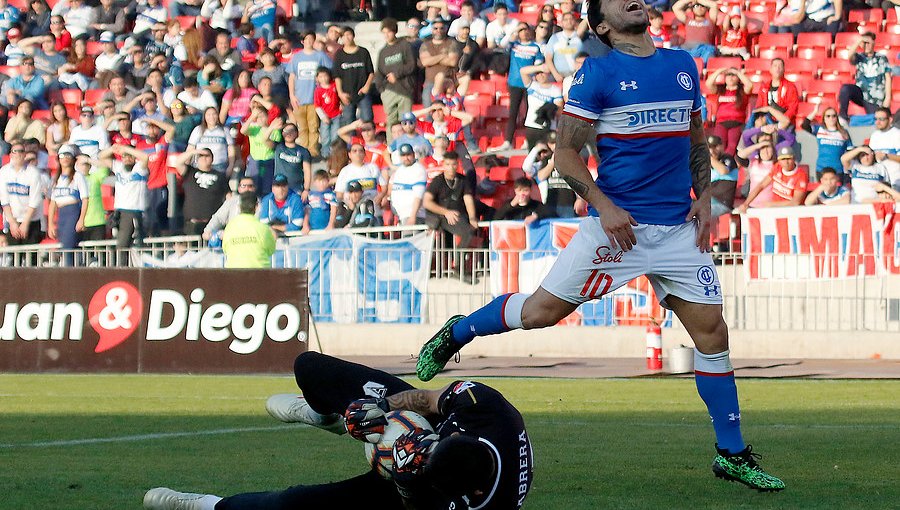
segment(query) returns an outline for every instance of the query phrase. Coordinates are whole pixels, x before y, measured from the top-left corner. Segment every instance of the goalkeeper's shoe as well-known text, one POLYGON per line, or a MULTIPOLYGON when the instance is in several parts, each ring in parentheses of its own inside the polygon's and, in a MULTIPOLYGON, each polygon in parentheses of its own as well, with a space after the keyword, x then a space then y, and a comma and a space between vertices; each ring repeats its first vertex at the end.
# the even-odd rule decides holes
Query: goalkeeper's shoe
POLYGON ((461 349, 462 345, 454 341, 452 334, 452 328, 454 324, 466 316, 461 315, 457 315, 450 318, 438 332, 427 342, 422 347, 419 354, 416 366, 416 373, 418 378, 423 381, 429 381, 444 368, 447 362, 461 349))
POLYGON ((221 499, 211 495, 179 492, 163 487, 149 489, 143 499, 143 507, 147 510, 202 510, 201 501, 205 498, 212 498, 221 499))
POLYGON ((340 435, 347 432, 343 417, 337 414, 325 415, 316 412, 312 409, 303 396, 292 394, 277 394, 270 397, 266 403, 266 409, 271 416, 280 421, 287 423, 303 423, 340 435))
POLYGON ((736 481, 762 492, 783 490, 785 486, 784 482, 780 479, 765 472, 755 460, 761 456, 752 452, 750 444, 741 452, 734 454, 719 448, 716 444, 717 454, 711 467, 716 477, 731 481, 736 481))

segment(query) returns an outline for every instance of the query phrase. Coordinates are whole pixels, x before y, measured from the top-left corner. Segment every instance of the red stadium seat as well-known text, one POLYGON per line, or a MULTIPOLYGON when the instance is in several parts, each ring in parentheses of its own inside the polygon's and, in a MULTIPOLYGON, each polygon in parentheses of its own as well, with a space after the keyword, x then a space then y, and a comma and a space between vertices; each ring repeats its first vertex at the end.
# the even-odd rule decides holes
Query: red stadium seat
POLYGON ((19 71, 17 66, 9 66, 3 65, 5 66, 0 66, 0 74, 3 74, 11 78, 19 75, 19 71))
POLYGON ((384 109, 384 105, 379 104, 377 105, 372 105, 373 115, 373 120, 376 126, 382 128, 386 128, 386 114, 384 109))
POLYGON ((95 57, 99 55, 104 51, 102 45, 104 44, 97 41, 89 40, 86 43, 86 51, 87 55, 95 57))
POLYGON ((855 66, 850 63, 848 59, 830 58, 822 61, 820 67, 822 76, 828 73, 836 74, 839 73, 855 73, 855 66))
POLYGON ((832 103, 836 102, 842 83, 835 81, 824 81, 818 80, 807 83, 806 90, 806 102, 819 103, 823 102, 832 103))
POLYGON ((60 89, 59 93, 63 102, 67 104, 74 104, 80 107, 83 99, 83 95, 81 89, 60 89))
MULTIPOLYGON (((883 30, 887 33, 900 34, 900 23, 890 23, 885 26, 885 30, 883 30)), ((893 10, 890 12, 894 12, 893 10)))
POLYGON ((804 32, 798 34, 796 46, 797 50, 809 48, 816 48, 825 49, 829 54, 832 43, 832 37, 830 33, 824 32, 804 32))
POLYGON ((833 48, 832 57, 846 59, 849 57, 849 49, 855 46, 859 38, 859 33, 855 32, 840 32, 836 34, 833 48))
POLYGON ((474 94, 487 94, 493 97, 496 93, 496 88, 494 82, 487 80, 472 80, 469 84, 467 95, 474 94))
POLYGON ((790 50, 786 48, 762 48, 758 50, 758 57, 770 60, 777 58, 784 60, 790 59, 790 50))
POLYGON ((883 51, 889 53, 895 53, 900 50, 900 34, 886 32, 876 33, 875 46, 875 51, 883 51))
POLYGON ((32 119, 36 120, 49 121, 52 119, 52 114, 50 110, 34 110, 32 114, 32 119))
POLYGON ((764 56, 760 53, 764 50, 783 50, 788 57, 793 48, 793 34, 782 34, 764 33, 761 34, 757 43, 758 51, 760 52, 759 56, 764 56))
POLYGON ((785 61, 785 72, 787 73, 808 74, 817 75, 819 70, 819 62, 811 60, 807 60, 800 58, 791 58, 786 60, 785 61))
POLYGON ((706 65, 707 74, 711 73, 718 69, 725 68, 735 68, 740 69, 743 63, 742 59, 739 57, 710 57, 706 65))
POLYGON ((93 106, 100 102, 102 98, 109 90, 107 89, 88 89, 84 94, 84 103, 88 105, 93 106))
POLYGON ((798 48, 795 52, 795 59, 800 59, 817 63, 821 62, 828 57, 830 50, 830 44, 829 47, 819 48, 821 47, 810 47, 798 48))
POLYGON ((196 16, 177 16, 177 20, 182 29, 182 30, 186 30, 192 28, 196 26, 196 16))
POLYGON ((880 9, 855 9, 849 11, 848 22, 851 26, 855 25, 860 32, 866 31, 873 32, 880 32, 884 19, 884 12, 880 9))
POLYGON ((509 13, 509 17, 528 24, 532 27, 536 25, 539 15, 539 11, 535 11, 533 12, 527 12, 509 13))

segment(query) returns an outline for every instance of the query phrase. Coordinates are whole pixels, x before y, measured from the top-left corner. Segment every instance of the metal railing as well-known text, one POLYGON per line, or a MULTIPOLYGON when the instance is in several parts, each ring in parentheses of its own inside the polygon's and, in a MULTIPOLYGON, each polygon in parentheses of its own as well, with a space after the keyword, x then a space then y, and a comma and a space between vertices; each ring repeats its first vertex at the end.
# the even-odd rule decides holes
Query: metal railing
MULTIPOLYGON (((722 287, 726 320, 732 329, 754 331, 778 330, 787 331, 863 331, 900 332, 900 275, 798 280, 751 280, 746 277, 742 253, 727 251, 713 254, 722 287)), ((425 299, 424 322, 440 324, 450 315, 471 312, 493 299, 490 282, 490 249, 461 249, 453 247, 452 236, 432 235, 432 250, 425 299)), ((78 250, 66 251, 52 244, 0 248, 0 267, 120 267, 130 265, 135 255, 146 255, 162 260, 208 249, 198 235, 145 239, 142 245, 128 250, 116 250, 114 241, 84 242, 78 250)), ((375 239, 400 239, 427 230, 424 226, 382 227, 346 230, 351 233, 375 239)), ((620 304, 632 298, 627 293, 604 297, 611 302, 608 307, 619 323, 628 323, 634 316, 620 311, 629 308, 620 304)), ((341 288, 339 280, 331 291, 367 295, 376 292, 395 292, 393 288, 341 288)), ((357 309, 330 311, 332 321, 357 313, 362 304, 357 301, 357 309)), ((377 268, 382 264, 376 253, 372 267, 377 268)))

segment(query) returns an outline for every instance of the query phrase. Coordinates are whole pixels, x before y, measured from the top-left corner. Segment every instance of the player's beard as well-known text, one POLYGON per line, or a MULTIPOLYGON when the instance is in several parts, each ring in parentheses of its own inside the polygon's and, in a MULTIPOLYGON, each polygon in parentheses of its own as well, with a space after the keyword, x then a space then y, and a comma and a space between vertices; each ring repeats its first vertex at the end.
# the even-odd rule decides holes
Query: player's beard
POLYGON ((649 26, 649 18, 645 18, 643 21, 626 24, 621 30, 622 33, 630 34, 634 35, 638 35, 646 32, 649 26))

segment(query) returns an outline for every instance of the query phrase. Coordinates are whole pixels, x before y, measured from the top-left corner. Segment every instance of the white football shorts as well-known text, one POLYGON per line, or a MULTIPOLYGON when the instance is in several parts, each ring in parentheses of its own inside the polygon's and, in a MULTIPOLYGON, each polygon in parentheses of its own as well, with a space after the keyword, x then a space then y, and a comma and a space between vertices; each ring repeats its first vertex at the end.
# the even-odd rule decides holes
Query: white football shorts
POLYGON ((598 217, 587 217, 581 222, 579 230, 559 255, 555 263, 541 284, 546 291, 570 303, 578 304, 595 299, 612 292, 640 275, 646 275, 653 287, 661 304, 666 307, 665 297, 672 295, 690 302, 705 304, 722 304, 721 286, 710 253, 701 252, 696 245, 696 224, 692 222, 672 226, 643 224, 633 227, 637 243, 630 251, 613 250, 598 217))

